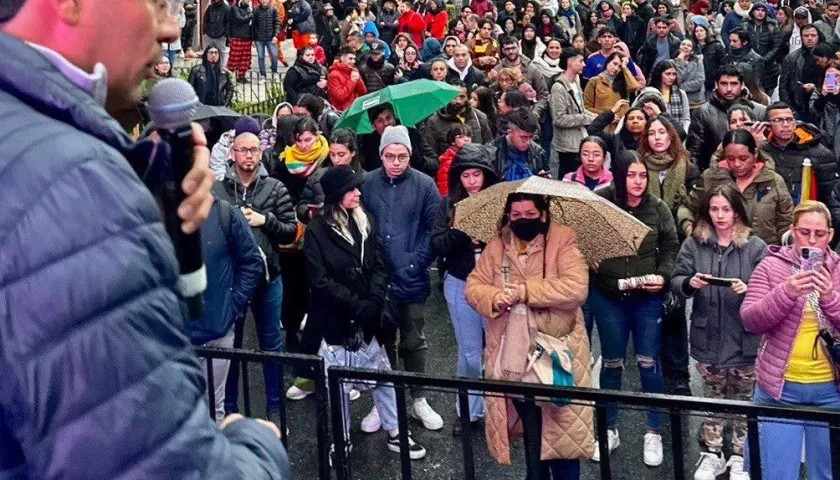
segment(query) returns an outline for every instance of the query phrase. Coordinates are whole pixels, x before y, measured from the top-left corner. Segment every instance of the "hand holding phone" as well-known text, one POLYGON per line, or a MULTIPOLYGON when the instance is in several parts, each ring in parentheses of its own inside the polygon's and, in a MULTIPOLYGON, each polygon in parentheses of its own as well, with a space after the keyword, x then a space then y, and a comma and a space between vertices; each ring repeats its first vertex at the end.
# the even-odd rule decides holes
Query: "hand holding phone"
POLYGON ((826 92, 832 94, 836 94, 838 90, 838 72, 834 71, 827 71, 825 75, 824 85, 826 92))
POLYGON ((812 271, 822 266, 823 260, 823 252, 819 249, 811 247, 803 247, 801 250, 801 267, 802 271, 812 271))

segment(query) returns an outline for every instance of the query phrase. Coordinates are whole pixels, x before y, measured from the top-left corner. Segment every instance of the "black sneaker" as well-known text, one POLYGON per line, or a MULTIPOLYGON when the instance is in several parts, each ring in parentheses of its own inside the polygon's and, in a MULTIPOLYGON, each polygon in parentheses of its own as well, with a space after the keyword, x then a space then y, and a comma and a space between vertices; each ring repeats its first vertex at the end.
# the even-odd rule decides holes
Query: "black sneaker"
MULTIPOLYGON (((463 428, 461 418, 457 417, 453 423, 452 434, 453 437, 459 437, 462 433, 463 428)), ((478 420, 469 422, 469 428, 473 431, 479 430, 481 426, 481 420, 478 420)))
MULTIPOLYGON (((426 454, 426 449, 414 441, 409 432, 408 439, 409 453, 410 459, 415 460, 423 458, 426 454)), ((390 433, 387 444, 388 449, 396 453, 401 453, 399 435, 391 438, 390 433)))

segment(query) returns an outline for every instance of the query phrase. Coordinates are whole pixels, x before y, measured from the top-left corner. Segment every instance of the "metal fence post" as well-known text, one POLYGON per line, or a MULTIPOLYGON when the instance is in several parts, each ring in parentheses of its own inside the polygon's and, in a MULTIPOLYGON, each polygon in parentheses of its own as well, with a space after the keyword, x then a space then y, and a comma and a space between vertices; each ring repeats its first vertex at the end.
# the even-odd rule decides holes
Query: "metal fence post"
POLYGON ((319 480, 330 480, 329 455, 329 448, 327 440, 328 436, 328 429, 329 401, 326 374, 323 359, 320 359, 319 363, 314 375, 315 387, 316 411, 317 418, 316 420, 319 476, 319 480))
POLYGON ((602 480, 611 480, 610 452, 609 451, 607 418, 606 405, 598 401, 595 405, 596 421, 597 425, 596 429, 598 433, 598 443, 597 447, 600 452, 600 471, 602 480))
POLYGON ((752 414, 747 417, 748 434, 747 438, 750 460, 750 470, 749 472, 751 480, 759 480, 763 479, 760 454, 759 426, 757 417, 752 414))
POLYGON ((462 445, 462 450, 464 466, 464 478, 468 480, 475 480, 475 469, 473 448, 472 439, 472 426, 469 405, 469 398, 467 390, 459 390, 458 395, 460 413, 462 445))
POLYGON ((340 375, 335 371, 331 369, 328 372, 328 389, 330 401, 333 435, 333 467, 336 472, 338 480, 350 480, 351 476, 349 465, 349 461, 346 455, 346 441, 344 433, 344 423, 342 402, 343 402, 341 379, 340 375))
POLYGON ((208 403, 209 401, 210 416, 213 421, 216 422, 215 390, 214 379, 213 357, 207 357, 205 360, 207 375, 208 403))
POLYGON ((246 417, 251 417, 251 408, 250 389, 249 366, 249 361, 241 361, 240 363, 242 370, 242 384, 244 400, 244 408, 246 417))
POLYGON ((669 415, 670 420, 671 438, 674 461, 673 459, 674 476, 675 480, 683 480, 685 477, 684 452, 684 447, 682 421, 682 416, 679 409, 674 408, 670 410, 669 415))
POLYGON ((403 480, 411 480, 412 476, 411 463, 408 440, 408 431, 407 410, 404 387, 400 384, 399 388, 395 383, 394 387, 396 391, 396 403, 398 418, 398 432, 400 448, 400 453, 402 477, 403 480))
POLYGON ((832 474, 832 478, 840 479, 840 422, 834 421, 829 424, 829 437, 831 453, 832 474))

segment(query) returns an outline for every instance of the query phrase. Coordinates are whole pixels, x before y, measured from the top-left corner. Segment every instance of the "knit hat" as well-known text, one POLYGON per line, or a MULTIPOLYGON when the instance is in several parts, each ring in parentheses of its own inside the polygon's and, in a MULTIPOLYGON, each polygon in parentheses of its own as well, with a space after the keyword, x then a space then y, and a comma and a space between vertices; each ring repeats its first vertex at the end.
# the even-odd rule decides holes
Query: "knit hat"
POLYGON ((407 128, 401 125, 396 126, 390 126, 386 127, 381 137, 379 151, 380 157, 385 148, 393 144, 399 144, 405 146, 408 150, 410 155, 412 152, 412 147, 411 142, 407 128))
POLYGON ((359 175, 348 165, 337 166, 329 167, 321 177, 320 184, 324 193, 324 204, 336 204, 340 202, 345 194, 362 185, 363 181, 363 177, 359 175))
POLYGON ((258 136, 262 130, 260 125, 258 121, 251 116, 243 115, 236 121, 234 129, 236 137, 243 133, 251 133, 258 136))

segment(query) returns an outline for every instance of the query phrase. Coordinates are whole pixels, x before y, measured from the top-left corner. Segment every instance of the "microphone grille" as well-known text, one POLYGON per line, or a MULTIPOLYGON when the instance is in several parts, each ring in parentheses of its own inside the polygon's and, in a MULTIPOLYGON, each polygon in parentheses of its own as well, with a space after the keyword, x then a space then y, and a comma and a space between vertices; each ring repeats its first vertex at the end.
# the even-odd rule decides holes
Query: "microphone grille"
POLYGON ((168 78, 159 82, 152 87, 148 99, 148 112, 151 119, 158 128, 170 130, 189 125, 192 116, 199 101, 192 86, 184 80, 179 78, 168 78))

